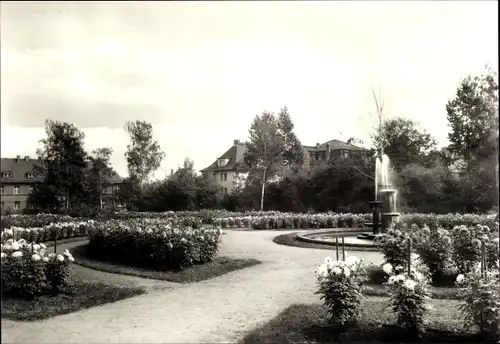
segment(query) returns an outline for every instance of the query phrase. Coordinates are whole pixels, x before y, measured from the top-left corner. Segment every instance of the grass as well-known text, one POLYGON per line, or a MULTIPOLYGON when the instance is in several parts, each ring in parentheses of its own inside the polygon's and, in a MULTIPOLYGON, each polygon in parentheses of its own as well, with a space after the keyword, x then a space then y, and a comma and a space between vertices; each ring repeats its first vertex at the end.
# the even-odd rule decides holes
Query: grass
POLYGON ((180 271, 165 271, 155 270, 139 267, 127 266, 112 262, 99 261, 89 257, 87 254, 87 245, 80 245, 70 250, 75 259, 75 263, 79 265, 100 271, 153 279, 168 281, 179 283, 186 283, 197 282, 209 279, 223 275, 227 273, 253 266, 262 263, 254 259, 233 259, 225 257, 216 257, 213 261, 203 264, 192 266, 180 271))
POLYGON ((410 342, 414 341, 438 343, 477 343, 482 341, 474 331, 468 332, 462 329, 462 320, 456 308, 456 301, 444 300, 431 300, 432 309, 426 331, 420 339, 412 337, 395 325, 395 320, 391 309, 386 307, 387 298, 369 297, 362 300, 361 311, 357 324, 350 327, 346 327, 341 329, 330 326, 327 321, 327 312, 322 305, 308 305, 298 304, 290 306, 268 323, 248 333, 241 342, 245 344, 258 343, 364 343, 410 342))
POLYGON ((75 312, 80 310, 118 301, 145 293, 145 289, 138 287, 115 286, 78 279, 73 279, 71 283, 62 294, 51 296, 48 292, 32 300, 28 300, 16 298, 6 293, 2 293, 1 308, 3 318, 14 320, 29 321, 47 319, 59 315, 75 312))
MULTIPOLYGON (((300 240, 296 238, 297 232, 279 235, 273 238, 273 242, 283 245, 299 247, 320 249, 331 250, 336 246, 334 245, 330 245, 314 243, 305 242, 300 240)), ((372 252, 374 251, 378 252, 379 249, 375 247, 374 248, 360 247, 350 247, 351 250, 362 251, 368 251, 372 252)))

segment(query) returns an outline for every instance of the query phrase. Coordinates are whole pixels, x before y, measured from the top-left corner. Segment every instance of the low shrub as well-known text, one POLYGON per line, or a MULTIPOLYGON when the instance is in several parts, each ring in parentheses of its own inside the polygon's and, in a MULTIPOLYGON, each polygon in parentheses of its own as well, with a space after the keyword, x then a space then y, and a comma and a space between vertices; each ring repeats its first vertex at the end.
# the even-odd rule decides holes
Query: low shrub
POLYGON ((425 321, 429 309, 426 305, 426 301, 430 298, 430 294, 428 290, 428 279, 425 273, 419 271, 417 267, 411 269, 409 273, 401 266, 394 267, 390 264, 386 264, 383 270, 391 274, 387 283, 390 293, 389 303, 396 315, 398 325, 408 330, 413 334, 420 335, 424 329, 425 321))
POLYGON ((393 266, 404 266, 410 257, 407 248, 407 243, 410 238, 409 234, 399 230, 388 230, 380 239, 381 249, 385 262, 390 264, 393 266))
POLYGON ((174 227, 167 221, 159 219, 131 219, 126 221, 112 220, 96 223, 89 233, 89 240, 88 253, 95 258, 109 261, 113 261, 128 265, 153 267, 160 269, 182 269, 194 264, 201 264, 212 260, 218 251, 219 245, 222 235, 222 229, 193 229, 189 227, 181 228, 174 227))
POLYGON ((12 227, 1 232, 0 237, 1 242, 3 243, 10 239, 17 240, 23 239, 29 242, 39 243, 48 241, 65 239, 84 236, 88 234, 88 229, 94 225, 94 220, 89 220, 87 221, 52 223, 43 227, 29 227, 25 228, 19 227, 12 227))
POLYGON ((484 339, 494 342, 500 340, 500 282, 497 270, 487 271, 483 276, 477 269, 465 275, 460 274, 457 278, 457 284, 460 288, 460 292, 461 300, 459 308, 463 315, 465 320, 464 327, 466 330, 472 327, 478 328, 482 333, 484 339))
POLYGON ((7 291, 17 296, 29 299, 32 299, 41 294, 45 289, 50 288, 56 294, 66 285, 69 275, 69 266, 74 260, 71 254, 67 251, 63 254, 46 253, 46 245, 40 244, 28 243, 23 239, 16 241, 9 239, 6 243, 1 245, 2 283, 2 288, 7 291))
POLYGON ((328 310, 331 324, 335 326, 343 326, 347 324, 355 323, 359 312, 361 296, 361 283, 362 279, 358 273, 360 269, 361 261, 355 257, 350 256, 344 261, 333 260, 329 257, 326 258, 324 263, 317 268, 316 273, 319 286, 318 294, 320 294, 325 306, 328 310))

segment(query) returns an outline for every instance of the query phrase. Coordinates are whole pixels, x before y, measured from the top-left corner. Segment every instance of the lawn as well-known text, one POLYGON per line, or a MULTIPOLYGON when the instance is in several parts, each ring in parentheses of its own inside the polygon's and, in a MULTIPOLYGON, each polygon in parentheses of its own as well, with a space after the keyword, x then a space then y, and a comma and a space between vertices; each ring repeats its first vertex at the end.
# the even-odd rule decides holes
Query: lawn
POLYGON ((101 271, 152 279, 168 281, 179 283, 186 283, 197 282, 217 277, 235 271, 256 265, 262 263, 254 259, 235 259, 224 257, 216 257, 213 261, 203 264, 192 266, 180 271, 166 271, 154 270, 141 267, 127 266, 112 262, 95 260, 87 255, 87 244, 78 246, 70 250, 75 259, 75 263, 85 267, 101 271))
POLYGON ((457 309, 457 302, 452 300, 429 300, 432 307, 428 325, 426 331, 420 339, 413 338, 396 326, 394 317, 390 308, 386 307, 388 299, 379 297, 367 297, 362 300, 362 310, 357 324, 349 328, 336 329, 327 324, 327 314, 325 308, 319 304, 308 305, 298 304, 290 306, 268 323, 248 333, 241 342, 245 344, 256 343, 371 343, 402 342, 465 343, 477 343, 482 341, 474 331, 468 332, 462 329, 462 321, 461 316, 457 309))
POLYGON ((105 304, 114 302, 145 293, 145 288, 108 285, 89 281, 77 278, 73 278, 70 284, 63 293, 55 296, 50 295, 48 292, 32 300, 19 299, 3 293, 1 303, 2 317, 9 319, 26 321, 39 320, 73 312, 105 304))

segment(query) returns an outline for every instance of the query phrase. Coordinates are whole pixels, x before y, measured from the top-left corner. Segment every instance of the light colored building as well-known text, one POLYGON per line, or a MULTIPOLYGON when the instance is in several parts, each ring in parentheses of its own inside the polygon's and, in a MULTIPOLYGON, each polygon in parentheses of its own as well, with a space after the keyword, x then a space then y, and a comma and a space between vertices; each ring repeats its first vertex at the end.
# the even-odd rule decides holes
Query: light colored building
POLYGON ((245 143, 242 143, 238 140, 234 140, 232 146, 223 155, 216 159, 216 161, 206 168, 200 171, 203 174, 212 178, 216 185, 220 186, 221 190, 224 194, 230 193, 237 187, 244 184, 249 171, 244 165, 243 159, 246 149, 245 143))
POLYGON ((354 155, 355 154, 360 154, 365 155, 370 153, 369 149, 364 148, 348 143, 338 140, 334 139, 324 143, 323 144, 317 143, 316 146, 303 146, 304 149, 306 149, 309 155, 311 166, 312 167, 316 166, 335 158, 346 158, 354 155))
MULTIPOLYGON (((0 185, 1 210, 9 210, 15 212, 20 211, 26 207, 28 198, 32 190, 34 184, 43 180, 43 176, 36 176, 34 170, 34 166, 40 162, 39 158, 33 159, 28 156, 23 157, 18 156, 15 158, 1 158, 0 185)), ((103 207, 110 207, 115 206, 113 195, 117 192, 124 180, 118 174, 114 173, 107 181, 106 185, 103 186, 102 198, 103 202, 103 207)))

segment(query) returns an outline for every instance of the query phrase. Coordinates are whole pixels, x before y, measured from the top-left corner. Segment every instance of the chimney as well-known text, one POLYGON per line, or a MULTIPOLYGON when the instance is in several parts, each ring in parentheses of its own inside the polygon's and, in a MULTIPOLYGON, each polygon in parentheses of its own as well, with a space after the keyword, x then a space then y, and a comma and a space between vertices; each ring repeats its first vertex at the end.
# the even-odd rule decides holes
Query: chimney
POLYGON ((174 174, 174 170, 172 168, 170 171, 170 175, 173 175, 174 174))
POLYGON ((316 146, 317 149, 320 145, 320 143, 317 143, 316 146))
POLYGON ((16 163, 17 161, 19 163, 21 159, 20 155, 17 155, 16 159, 16 163))
POLYGON ((234 140, 233 143, 233 145, 237 145, 241 142, 238 140, 234 140))
POLYGON ((330 145, 328 142, 326 145, 326 155, 325 159, 328 160, 330 159, 330 145))
POLYGON ((30 161, 30 157, 29 156, 25 156, 24 158, 25 162, 29 162, 30 161))

